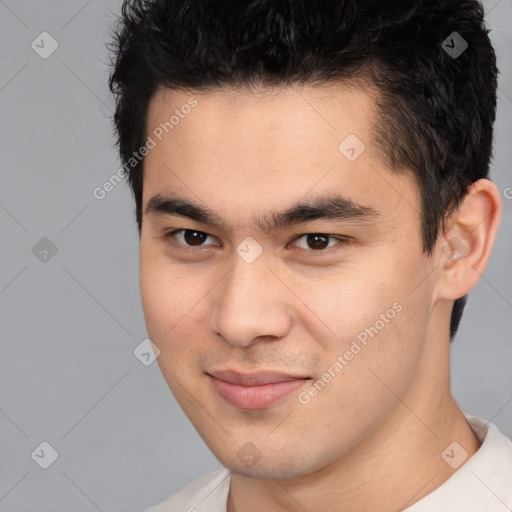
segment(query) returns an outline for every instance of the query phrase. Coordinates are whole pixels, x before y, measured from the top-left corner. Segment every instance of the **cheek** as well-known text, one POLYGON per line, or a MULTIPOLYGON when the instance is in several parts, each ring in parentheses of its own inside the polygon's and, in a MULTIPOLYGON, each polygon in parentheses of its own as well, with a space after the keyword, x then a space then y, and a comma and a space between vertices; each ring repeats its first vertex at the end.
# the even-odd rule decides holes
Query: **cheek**
POLYGON ((150 247, 141 246, 139 276, 141 297, 148 334, 154 343, 159 347, 167 336, 171 335, 178 323, 179 319, 185 315, 187 306, 192 298, 187 297, 194 285, 189 283, 178 265, 172 264, 154 249, 150 247))
POLYGON ((190 374, 194 372, 196 357, 193 352, 194 348, 193 338, 194 334, 193 327, 200 325, 196 318, 201 296, 206 292, 198 285, 200 281, 195 273, 187 272, 183 266, 172 263, 156 251, 141 247, 140 264, 139 272, 141 297, 147 331, 150 339, 161 350, 157 362, 161 371, 173 394, 184 408, 187 404, 187 394, 183 389, 183 384, 187 383, 188 393, 198 394, 194 390, 195 383, 190 374))
POLYGON ((186 293, 188 288, 182 272, 183 268, 166 258, 164 252, 149 241, 141 243, 140 257, 139 276, 142 302, 145 310, 151 315, 158 313, 166 312, 166 316, 173 313, 182 301, 178 300, 186 293), (179 295, 175 292, 179 289, 179 295))
MULTIPOLYGON (((200 329, 204 332, 207 327, 205 316, 208 305, 208 294, 212 292, 212 288, 223 274, 201 270, 199 266, 173 263, 157 250, 149 248, 141 249, 140 264, 139 268, 141 297, 147 330, 150 338, 161 351, 159 360, 173 362, 179 361, 184 362, 193 359, 193 351, 198 349, 198 345, 194 342, 198 337, 200 329)), ((204 336, 199 336, 204 341, 204 336)))
POLYGON ((424 278, 424 272, 411 262, 397 256, 379 265, 367 265, 356 268, 354 266, 313 285, 309 282, 296 283, 297 295, 305 297, 308 308, 303 310, 315 312, 304 314, 300 321, 322 352, 322 366, 319 370, 327 381, 333 380, 332 390, 338 389, 343 399, 353 404, 351 410, 364 403, 378 405, 379 397, 391 394, 379 377, 394 390, 405 389, 412 380, 419 364, 428 327, 429 313, 430 284, 425 280, 421 286, 417 286, 424 278), (345 395, 348 388, 351 396, 345 395))
POLYGON ((347 263, 335 270, 327 271, 317 271, 314 275, 310 273, 303 276, 288 276, 287 283, 296 296, 303 301, 304 305, 297 304, 296 314, 301 315, 300 323, 306 327, 326 350, 340 350, 361 332, 378 322, 379 330, 382 330, 380 315, 389 311, 388 317, 394 317, 396 312, 392 306, 403 295, 400 284, 393 278, 388 268, 386 272, 372 262, 359 261, 358 263, 347 263))

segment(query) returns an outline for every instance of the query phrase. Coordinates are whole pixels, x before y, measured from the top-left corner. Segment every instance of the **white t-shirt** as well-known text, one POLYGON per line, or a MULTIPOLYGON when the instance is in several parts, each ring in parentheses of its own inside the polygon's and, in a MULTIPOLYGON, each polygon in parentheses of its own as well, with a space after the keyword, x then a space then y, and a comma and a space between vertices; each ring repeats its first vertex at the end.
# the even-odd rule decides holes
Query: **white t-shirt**
MULTIPOLYGON (((402 512, 512 512, 512 441, 501 432, 496 425, 465 413, 466 418, 480 441, 481 445, 477 452, 446 481, 432 492, 402 512)), ((230 483, 230 473, 228 469, 221 468, 200 477, 166 500, 143 512, 226 512, 227 500, 230 483)))

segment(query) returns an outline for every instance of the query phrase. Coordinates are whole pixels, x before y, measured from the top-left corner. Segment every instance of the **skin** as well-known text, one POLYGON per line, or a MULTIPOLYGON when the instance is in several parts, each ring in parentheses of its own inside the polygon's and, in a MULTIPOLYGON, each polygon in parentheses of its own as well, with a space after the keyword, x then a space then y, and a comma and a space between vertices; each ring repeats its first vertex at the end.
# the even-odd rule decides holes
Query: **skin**
POLYGON ((160 90, 151 101, 147 120, 148 133, 193 97, 199 102, 145 157, 143 205, 156 193, 169 194, 209 207, 231 227, 231 231, 178 216, 144 213, 140 245, 140 288, 149 337, 161 352, 157 362, 175 398, 215 456, 233 472, 227 510, 240 512, 306 510, 397 511, 406 508, 442 484, 455 472, 440 455, 454 440, 472 457, 480 444, 451 395, 449 372, 449 323, 453 301, 469 292, 477 283, 488 262, 501 215, 500 195, 492 181, 476 181, 440 237, 431 257, 422 252, 419 191, 412 171, 393 173, 372 142, 372 128, 377 119, 371 94, 364 87, 337 84, 253 91, 224 89, 206 92, 160 90), (227 403, 214 389, 206 372, 226 367, 247 373, 266 369, 312 378, 302 388, 263 410, 241 410, 227 403), (251 218, 335 191, 379 213, 368 222, 320 219, 276 231, 261 231, 251 218), (397 302, 402 308, 307 405, 297 397, 323 375, 364 329, 374 325, 397 302), (355 161, 348 160, 337 147, 348 134, 355 134, 367 147, 355 161), (257 241, 263 253, 249 264, 235 250, 249 235, 257 241), (179 235, 165 239, 164 234, 177 229, 201 230, 209 236, 194 246, 179 235), (303 236, 312 233, 329 234, 329 247, 320 250, 303 236), (252 466, 236 454, 250 442, 260 458, 252 466), (336 237, 349 237, 342 245, 336 237))

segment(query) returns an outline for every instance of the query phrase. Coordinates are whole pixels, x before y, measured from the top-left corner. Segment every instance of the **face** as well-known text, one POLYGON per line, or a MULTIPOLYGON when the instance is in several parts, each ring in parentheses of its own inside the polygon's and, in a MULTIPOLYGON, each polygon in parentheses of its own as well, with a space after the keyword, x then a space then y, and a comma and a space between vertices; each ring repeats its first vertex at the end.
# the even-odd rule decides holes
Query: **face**
POLYGON ((148 133, 153 142, 145 160, 140 258, 140 289, 149 337, 159 350, 158 364, 174 396, 200 435, 221 463, 237 473, 262 478, 296 478, 327 467, 377 433, 397 413, 396 395, 420 402, 431 394, 422 375, 428 375, 427 338, 433 332, 432 317, 435 273, 429 274, 434 265, 421 250, 419 191, 412 172, 393 173, 385 165, 371 138, 375 117, 371 96, 363 89, 338 85, 255 92, 222 90, 190 94, 163 89, 154 96, 148 112, 148 133))

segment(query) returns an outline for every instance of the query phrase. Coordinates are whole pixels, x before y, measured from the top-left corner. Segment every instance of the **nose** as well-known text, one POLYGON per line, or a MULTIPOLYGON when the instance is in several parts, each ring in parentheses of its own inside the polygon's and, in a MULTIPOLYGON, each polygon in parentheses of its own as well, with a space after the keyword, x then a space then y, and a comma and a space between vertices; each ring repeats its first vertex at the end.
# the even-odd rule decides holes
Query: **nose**
POLYGON ((235 254, 233 265, 231 269, 215 290, 216 295, 213 304, 213 313, 210 318, 213 331, 230 344, 245 347, 268 338, 282 338, 289 332, 292 323, 289 304, 289 292, 280 280, 268 266, 262 257, 251 263, 248 263, 235 254))

